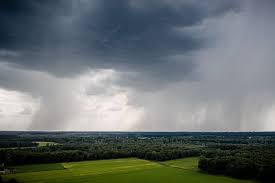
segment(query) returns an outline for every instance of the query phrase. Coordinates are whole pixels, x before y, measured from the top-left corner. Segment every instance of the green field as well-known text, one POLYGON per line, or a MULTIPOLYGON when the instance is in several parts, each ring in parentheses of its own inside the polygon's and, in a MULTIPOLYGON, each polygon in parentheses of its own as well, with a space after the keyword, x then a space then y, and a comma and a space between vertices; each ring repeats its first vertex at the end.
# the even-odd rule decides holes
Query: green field
POLYGON ((58 145, 58 143, 52 142, 40 141, 36 141, 32 143, 37 143, 38 145, 38 147, 49 146, 54 145, 58 145))
POLYGON ((15 177, 19 182, 26 183, 50 183, 54 182, 59 183, 63 183, 67 182, 74 183, 90 182, 95 183, 107 183, 111 182, 113 183, 117 182, 122 183, 168 183, 177 183, 188 182, 203 183, 207 182, 216 183, 229 183, 234 182, 239 183, 252 182, 250 181, 246 181, 238 180, 222 176, 217 176, 200 173, 197 168, 198 158, 188 158, 163 162, 155 162, 132 158, 126 159, 102 160, 65 163, 46 164, 21 166, 15 167, 17 172, 16 174, 5 175, 4 179, 15 177))

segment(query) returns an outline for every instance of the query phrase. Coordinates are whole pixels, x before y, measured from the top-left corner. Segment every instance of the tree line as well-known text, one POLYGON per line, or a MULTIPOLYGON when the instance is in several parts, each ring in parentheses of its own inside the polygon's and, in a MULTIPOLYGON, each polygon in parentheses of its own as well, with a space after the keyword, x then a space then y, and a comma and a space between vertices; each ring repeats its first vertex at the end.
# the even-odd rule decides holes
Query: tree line
POLYGON ((86 147, 76 146, 73 148, 69 148, 68 146, 64 146, 54 147, 52 150, 51 147, 46 148, 42 148, 30 150, 22 149, 0 150, 0 160, 8 166, 29 164, 44 163, 68 162, 72 161, 95 160, 105 159, 124 158, 133 157, 150 160, 158 161, 162 161, 181 158, 200 155, 199 150, 195 149, 189 149, 181 147, 173 147, 167 146, 163 147, 159 146, 151 146, 153 147, 139 145, 134 147, 122 148, 118 145, 106 145, 103 147, 96 146, 86 147), (50 148, 51 150, 47 149, 50 148))
POLYGON ((204 153, 200 158, 198 166, 200 170, 212 174, 220 174, 230 176, 235 178, 244 179, 254 179, 263 182, 275 182, 275 148, 272 146, 266 146, 258 145, 260 146, 240 147, 236 149, 227 148, 223 148, 204 153))

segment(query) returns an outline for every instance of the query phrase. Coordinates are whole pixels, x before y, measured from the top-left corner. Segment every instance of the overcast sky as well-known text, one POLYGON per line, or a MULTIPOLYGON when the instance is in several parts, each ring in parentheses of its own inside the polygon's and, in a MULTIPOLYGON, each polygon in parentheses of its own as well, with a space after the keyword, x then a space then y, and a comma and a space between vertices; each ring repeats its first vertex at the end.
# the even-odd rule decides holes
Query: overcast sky
POLYGON ((275 3, 271 0, 136 0, 0 0, 0 130, 38 130, 127 131, 275 131, 275 3))

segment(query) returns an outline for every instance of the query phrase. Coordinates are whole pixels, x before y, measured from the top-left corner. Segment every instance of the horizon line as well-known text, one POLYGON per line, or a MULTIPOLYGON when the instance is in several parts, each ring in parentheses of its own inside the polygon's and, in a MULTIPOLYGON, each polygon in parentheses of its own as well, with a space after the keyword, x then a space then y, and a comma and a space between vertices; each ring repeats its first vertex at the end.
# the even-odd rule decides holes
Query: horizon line
POLYGON ((74 132, 87 133, 91 132, 104 133, 128 133, 126 132, 135 133, 275 133, 275 131, 144 131, 133 131, 129 130, 129 131, 124 130, 120 131, 102 131, 90 130, 86 131, 74 130, 0 130, 0 134, 2 132, 54 132, 74 132))

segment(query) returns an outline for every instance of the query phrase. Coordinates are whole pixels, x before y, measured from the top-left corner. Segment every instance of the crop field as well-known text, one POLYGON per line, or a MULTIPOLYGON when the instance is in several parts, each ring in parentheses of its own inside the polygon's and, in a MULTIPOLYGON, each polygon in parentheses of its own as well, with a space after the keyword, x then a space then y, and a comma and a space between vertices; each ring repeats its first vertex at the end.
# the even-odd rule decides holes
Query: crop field
POLYGON ((58 143, 52 142, 39 141, 37 141, 33 143, 37 143, 39 148, 40 147, 55 145, 58 145, 58 143))
POLYGON ((135 183, 147 182, 153 183, 170 182, 168 183, 189 182, 194 182, 229 183, 234 182, 239 183, 252 182, 250 181, 246 181, 229 178, 228 177, 211 175, 200 173, 197 167, 198 158, 188 158, 163 162, 155 162, 132 158, 126 159, 103 160, 91 161, 75 162, 65 163, 61 163, 21 166, 15 167, 17 172, 18 173, 6 175, 5 174, 4 179, 15 177, 19 182, 26 183, 50 183, 54 182, 59 183, 67 182, 76 183, 89 182, 98 183, 117 182, 124 183, 128 182, 135 183))

